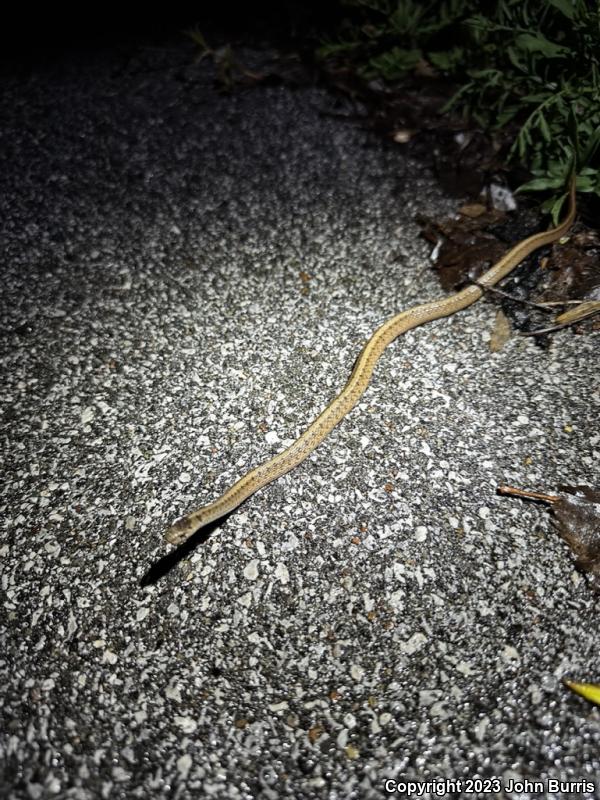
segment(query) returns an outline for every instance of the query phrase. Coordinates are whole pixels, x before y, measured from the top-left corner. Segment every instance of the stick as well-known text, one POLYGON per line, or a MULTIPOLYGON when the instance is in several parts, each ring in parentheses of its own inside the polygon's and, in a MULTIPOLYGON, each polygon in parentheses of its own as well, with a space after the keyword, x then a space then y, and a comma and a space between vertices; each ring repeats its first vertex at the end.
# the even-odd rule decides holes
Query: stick
POLYGON ((527 332, 519 332, 518 336, 536 336, 554 332, 571 326, 583 321, 583 319, 588 319, 594 315, 600 313, 600 309, 595 309, 589 313, 571 321, 545 328, 527 332))
POLYGON ((503 485, 497 487, 497 493, 504 495, 508 495, 521 497, 536 500, 547 503, 552 504, 556 502, 560 499, 559 496, 523 490, 517 488, 503 485))
POLYGON ((529 306, 538 309, 547 313, 552 313, 552 310, 546 307, 546 305, 530 301, 523 298, 518 298, 504 291, 493 286, 486 286, 475 280, 471 282, 483 290, 484 294, 488 292, 501 296, 513 302, 529 306))

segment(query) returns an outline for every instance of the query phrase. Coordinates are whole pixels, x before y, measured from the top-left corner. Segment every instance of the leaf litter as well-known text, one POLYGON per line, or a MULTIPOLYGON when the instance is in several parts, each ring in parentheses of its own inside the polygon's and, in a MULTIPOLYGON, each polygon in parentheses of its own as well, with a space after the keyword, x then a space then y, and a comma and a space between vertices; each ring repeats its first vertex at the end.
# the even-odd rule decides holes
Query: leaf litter
POLYGON ((557 531, 561 537, 569 546, 575 556, 575 564, 578 569, 587 575, 591 587, 596 593, 600 593, 600 490, 586 485, 567 486, 563 485, 557 487, 559 493, 555 495, 526 491, 507 486, 497 487, 500 494, 522 497, 550 504, 557 531))
MULTIPOLYGON (((533 201, 524 198, 517 214, 504 213, 517 208, 517 202, 507 186, 521 183, 528 175, 519 167, 509 169, 502 154, 512 134, 510 128, 488 134, 462 116, 444 110, 449 95, 456 87, 434 71, 417 69, 394 86, 379 80, 364 80, 342 59, 321 64, 321 76, 336 93, 346 95, 355 105, 357 112, 349 117, 391 141, 408 155, 423 161, 433 170, 443 190, 453 196, 475 198, 460 209, 458 218, 450 220, 417 219, 425 236, 435 247, 438 255, 435 267, 442 289, 454 291, 468 285, 501 257, 513 244, 546 226, 533 201)), ((587 313, 560 320, 553 315, 578 303, 600 303, 600 235, 592 228, 583 226, 583 220, 595 224, 591 201, 579 194, 578 232, 570 234, 567 244, 556 244, 532 255, 510 275, 504 285, 509 298, 487 291, 487 298, 500 305, 511 327, 521 333, 535 336, 538 344, 547 346, 549 333, 572 325, 578 334, 600 330, 599 305, 585 308, 587 313), (544 311, 528 306, 525 301, 557 304, 544 311)))
MULTIPOLYGON (((498 486, 499 494, 521 497, 550 504, 558 533, 569 546, 574 554, 576 567, 587 575, 589 584, 595 593, 600 593, 600 490, 586 485, 567 486, 563 485, 557 487, 559 494, 554 495, 533 491, 527 491, 508 486, 498 486)), ((575 681, 563 676, 563 684, 573 692, 596 705, 600 705, 600 684, 575 681)))
MULTIPOLYGON (((508 340, 505 323, 522 334, 536 336, 541 345, 546 344, 544 337, 563 328, 573 326, 578 334, 600 331, 600 241, 595 231, 586 231, 582 234, 572 234, 566 243, 558 243, 530 256, 507 278, 502 291, 495 288, 485 290, 489 300, 500 305, 503 314, 496 322, 505 326, 500 335, 504 342, 508 340)), ((531 213, 522 213, 517 225, 508 213, 485 207, 480 203, 461 207, 458 218, 439 221, 420 215, 416 219, 422 228, 422 236, 434 246, 436 255, 434 268, 443 289, 453 292, 473 283, 517 241, 535 232, 537 226, 531 213)), ((501 346, 496 336, 490 348, 496 352, 501 346)))

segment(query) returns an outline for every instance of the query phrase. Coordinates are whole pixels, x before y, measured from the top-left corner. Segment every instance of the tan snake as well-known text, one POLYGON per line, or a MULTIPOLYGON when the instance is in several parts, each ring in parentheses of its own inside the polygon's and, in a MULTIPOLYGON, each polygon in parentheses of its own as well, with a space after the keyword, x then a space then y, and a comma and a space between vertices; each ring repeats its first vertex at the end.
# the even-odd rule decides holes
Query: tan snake
POLYGON ((478 279, 478 285, 472 285, 448 297, 415 306, 394 316, 377 329, 365 345, 356 362, 346 386, 313 422, 304 433, 282 452, 248 472, 213 502, 182 517, 167 530, 165 537, 170 544, 180 545, 200 528, 231 512, 249 497, 264 486, 282 476, 299 464, 320 444, 337 424, 349 413, 367 388, 378 360, 387 346, 401 334, 432 320, 449 316, 471 305, 481 297, 485 288, 493 286, 506 276, 531 252, 562 237, 572 225, 576 213, 575 182, 573 177, 570 185, 568 210, 564 220, 557 227, 533 235, 519 242, 478 279))

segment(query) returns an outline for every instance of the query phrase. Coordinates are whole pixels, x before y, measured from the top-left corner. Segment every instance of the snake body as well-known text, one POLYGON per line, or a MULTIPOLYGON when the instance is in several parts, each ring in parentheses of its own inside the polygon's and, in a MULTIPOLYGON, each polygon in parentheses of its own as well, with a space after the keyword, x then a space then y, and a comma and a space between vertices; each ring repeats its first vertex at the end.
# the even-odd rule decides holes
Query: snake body
POLYGON ((298 439, 282 452, 248 472, 213 502, 190 513, 178 520, 166 531, 165 538, 169 543, 179 545, 199 529, 231 512, 258 490, 287 473, 303 461, 329 434, 356 404, 368 386, 378 360, 388 345, 400 335, 422 324, 451 315, 475 303, 488 287, 492 287, 506 276, 533 251, 562 237, 572 225, 576 213, 575 180, 571 180, 568 210, 563 221, 555 227, 522 240, 513 247, 497 262, 479 278, 477 285, 471 285, 450 296, 415 306, 392 317, 374 332, 359 355, 346 386, 342 390, 298 439))

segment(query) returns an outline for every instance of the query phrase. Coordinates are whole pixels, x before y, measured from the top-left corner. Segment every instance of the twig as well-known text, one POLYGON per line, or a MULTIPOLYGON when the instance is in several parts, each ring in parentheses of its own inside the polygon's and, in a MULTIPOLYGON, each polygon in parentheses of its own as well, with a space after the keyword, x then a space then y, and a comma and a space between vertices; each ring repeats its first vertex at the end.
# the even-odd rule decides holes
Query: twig
POLYGON ((548 313, 552 313, 552 311, 544 305, 524 299, 515 297, 508 293, 502 290, 492 286, 486 286, 475 280, 472 283, 482 289, 484 293, 488 292, 496 294, 512 301, 512 302, 519 303, 533 307, 548 313))
POLYGON ((538 305, 546 307, 551 307, 569 305, 580 305, 585 301, 581 300, 565 300, 561 301, 541 301, 538 305))
POLYGON ((579 323, 585 319, 589 319, 596 314, 600 313, 600 309, 597 309, 586 315, 572 320, 568 322, 542 329, 538 329, 530 332, 519 332, 519 336, 535 336, 553 332, 579 323))
POLYGON ((579 311, 566 311, 557 316, 556 320, 572 317, 566 321, 548 328, 527 332, 520 332, 520 336, 534 336, 549 333, 578 323, 594 316, 600 312, 600 308, 598 303, 594 301, 581 301, 579 304, 580 308, 579 311))
POLYGON ((521 497, 536 500, 547 503, 552 504, 556 502, 560 499, 559 496, 524 490, 509 486, 503 485, 497 487, 497 492, 500 494, 521 497))
POLYGON ((570 322, 535 330, 534 331, 524 332, 520 331, 517 335, 526 337, 529 336, 538 336, 557 331, 575 324, 576 320, 572 322, 570 322))

